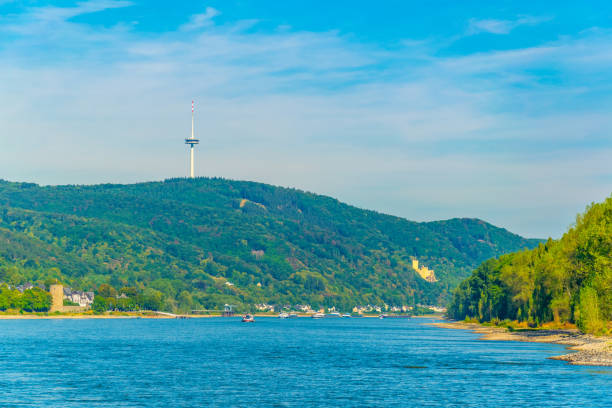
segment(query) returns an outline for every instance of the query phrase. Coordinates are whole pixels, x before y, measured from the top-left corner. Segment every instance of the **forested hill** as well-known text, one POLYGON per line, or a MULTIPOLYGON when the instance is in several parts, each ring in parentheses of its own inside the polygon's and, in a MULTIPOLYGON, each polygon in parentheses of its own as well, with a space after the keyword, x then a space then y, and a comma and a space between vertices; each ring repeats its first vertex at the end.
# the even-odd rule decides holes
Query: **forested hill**
POLYGON ((484 260, 526 247, 534 247, 539 241, 526 239, 477 219, 464 219, 419 223, 350 206, 331 198, 297 190, 250 182, 200 178, 171 180, 130 185, 48 186, 0 181, 0 281, 16 284, 24 281, 41 282, 54 277, 76 289, 90 290, 106 282, 116 287, 133 286, 161 292, 167 310, 182 310, 217 307, 225 303, 248 305, 261 302, 280 304, 308 303, 317 306, 333 306, 348 309, 357 304, 402 305, 417 303, 443 303, 453 288, 484 260), (435 271, 438 282, 426 282, 412 270, 411 256, 435 271))
POLYGON ((485 321, 509 319, 528 323, 533 327, 551 321, 576 323, 585 332, 602 334, 612 332, 612 195, 605 202, 591 205, 584 214, 577 217, 576 224, 558 241, 550 240, 534 249, 510 254, 485 262, 455 291, 449 312, 450 316, 456 319, 470 317, 485 321))

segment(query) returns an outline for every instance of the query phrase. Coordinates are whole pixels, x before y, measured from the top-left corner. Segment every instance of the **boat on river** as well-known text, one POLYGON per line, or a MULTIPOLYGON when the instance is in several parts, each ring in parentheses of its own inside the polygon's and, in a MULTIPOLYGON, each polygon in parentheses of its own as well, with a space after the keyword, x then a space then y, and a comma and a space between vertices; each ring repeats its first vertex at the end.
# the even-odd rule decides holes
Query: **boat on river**
POLYGON ((312 318, 318 319, 325 318, 325 315, 322 313, 314 313, 312 316, 312 318))
POLYGON ((251 314, 247 314, 242 317, 242 322, 254 322, 254 316, 251 314))

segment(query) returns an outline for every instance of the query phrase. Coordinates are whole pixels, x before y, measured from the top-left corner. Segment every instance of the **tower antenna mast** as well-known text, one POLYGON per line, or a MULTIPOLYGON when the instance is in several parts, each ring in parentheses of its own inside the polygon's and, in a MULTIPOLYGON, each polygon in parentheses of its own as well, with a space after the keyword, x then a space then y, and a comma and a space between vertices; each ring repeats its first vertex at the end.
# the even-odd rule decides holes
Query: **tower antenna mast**
POLYGON ((190 137, 185 139, 185 144, 189 145, 190 147, 190 178, 194 178, 194 145, 199 144, 199 140, 195 138, 194 131, 194 101, 192 100, 192 121, 191 135, 190 137))

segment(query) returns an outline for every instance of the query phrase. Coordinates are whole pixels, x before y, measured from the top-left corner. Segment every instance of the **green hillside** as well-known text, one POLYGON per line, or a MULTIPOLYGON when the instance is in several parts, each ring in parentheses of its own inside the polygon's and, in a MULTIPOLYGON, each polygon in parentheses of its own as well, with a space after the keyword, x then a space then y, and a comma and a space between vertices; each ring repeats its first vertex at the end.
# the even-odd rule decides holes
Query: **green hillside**
POLYGON ((106 282, 117 288, 128 286, 156 291, 167 310, 213 309, 227 302, 246 307, 255 303, 292 304, 308 303, 314 306, 333 306, 348 310, 357 304, 398 305, 444 303, 452 289, 482 261, 505 253, 535 246, 539 241, 526 239, 477 219, 464 219, 419 223, 350 206, 331 198, 297 190, 250 182, 200 178, 124 185, 64 186, 42 187, 34 184, 0 181, 0 280, 12 284, 25 282, 42 283, 54 277, 76 289, 91 290, 106 282), (436 272, 438 283, 426 282, 411 269, 412 256, 436 272))
POLYGON ((591 333, 604 333, 612 330, 612 196, 602 203, 590 205, 585 214, 577 217, 576 223, 560 240, 543 243, 534 249, 510 254, 485 262, 455 290, 448 315, 458 320, 470 317, 485 321, 504 319, 525 321, 534 326, 551 321, 576 323, 583 331, 591 333))

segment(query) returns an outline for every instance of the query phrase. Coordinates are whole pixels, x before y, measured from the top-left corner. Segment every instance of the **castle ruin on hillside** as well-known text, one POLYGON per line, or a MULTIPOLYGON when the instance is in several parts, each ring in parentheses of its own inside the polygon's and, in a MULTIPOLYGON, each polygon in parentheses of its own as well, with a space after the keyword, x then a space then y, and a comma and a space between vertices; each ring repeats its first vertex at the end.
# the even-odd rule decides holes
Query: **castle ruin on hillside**
POLYGON ((424 266, 419 266, 419 262, 416 258, 412 258, 412 267, 419 275, 422 278, 428 282, 437 282, 437 278, 435 276, 434 270, 428 268, 424 266))

